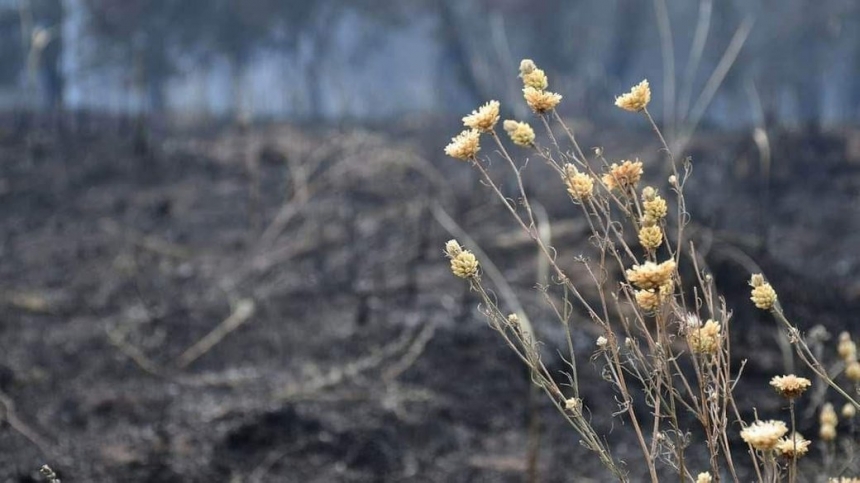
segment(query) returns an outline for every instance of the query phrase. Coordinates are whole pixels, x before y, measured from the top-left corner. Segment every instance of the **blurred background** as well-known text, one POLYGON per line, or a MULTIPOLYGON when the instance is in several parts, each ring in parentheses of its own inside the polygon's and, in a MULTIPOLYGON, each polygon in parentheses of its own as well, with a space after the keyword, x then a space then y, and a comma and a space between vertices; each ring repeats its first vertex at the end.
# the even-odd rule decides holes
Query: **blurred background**
MULTIPOLYGON (((517 69, 521 58, 533 58, 549 75, 550 89, 565 96, 559 109, 586 148, 601 147, 609 160, 641 158, 649 182, 666 191, 660 146, 641 117, 614 108, 613 99, 646 77, 654 90, 651 109, 679 156, 691 156, 694 168, 688 187, 689 231, 735 314, 737 364, 752 353, 737 395, 745 416, 780 417, 782 407, 766 386, 772 375, 797 370, 772 320, 750 307, 746 282, 751 271, 764 271, 825 360, 835 360, 835 335, 852 326, 860 307, 860 130, 860 3, 853 1, 571 0, 0 0, 0 482, 39 482, 38 467, 49 463, 65 482, 603 481, 606 473, 545 400, 532 392, 524 367, 485 324, 473 293, 450 275, 441 247, 454 236, 496 263, 547 343, 546 365, 563 367, 553 345, 563 336, 534 285, 549 282, 532 245, 467 165, 443 156, 443 148, 461 128, 461 117, 491 98, 502 101, 502 116, 540 124, 522 101, 517 69)), ((535 206, 547 216, 563 267, 590 253, 587 230, 553 172, 533 161, 524 176, 535 206)), ((594 423, 637 479, 638 457, 629 427, 606 411, 614 396, 589 358, 597 334, 585 321, 574 328, 585 403, 595 409, 594 423)), ((799 403, 801 433, 817 434, 815 411, 829 396, 820 390, 799 403)), ((816 446, 804 470, 808 482, 824 476, 822 447, 816 446)), ((691 452, 691 464, 706 467, 706 453, 691 452)), ((489 163, 492 174, 504 181, 504 166, 489 163)), ((844 469, 856 477, 856 457, 844 469)))

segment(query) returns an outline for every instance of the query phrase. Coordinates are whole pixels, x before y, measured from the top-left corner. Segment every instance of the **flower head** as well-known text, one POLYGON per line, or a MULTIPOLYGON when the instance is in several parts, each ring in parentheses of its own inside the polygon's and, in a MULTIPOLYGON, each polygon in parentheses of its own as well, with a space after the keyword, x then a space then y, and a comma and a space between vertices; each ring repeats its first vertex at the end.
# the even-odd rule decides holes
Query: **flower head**
POLYGON ((579 398, 572 398, 565 399, 565 409, 571 412, 576 413, 580 412, 582 409, 582 400, 579 398))
POLYGON ((721 342, 721 324, 709 319, 703 326, 696 328, 690 328, 687 333, 687 338, 689 346, 694 353, 709 354, 713 354, 719 349, 721 342))
POLYGON ((775 448, 777 453, 788 459, 796 459, 805 455, 808 451, 811 442, 798 433, 795 433, 779 440, 775 448))
POLYGON ((504 120, 503 127, 513 143, 520 146, 527 147, 533 145, 535 137, 534 131, 528 123, 511 120, 504 120))
POLYGON ((646 226, 640 229, 638 236, 641 245, 647 250, 653 250, 659 247, 663 240, 663 234, 662 229, 658 226, 655 225, 651 226, 646 226))
POLYGON ((850 334, 847 332, 842 332, 839 337, 839 343, 838 341, 837 351, 840 357, 844 361, 856 360, 857 356, 857 350, 856 345, 851 338, 850 334))
POLYGON ((824 441, 832 441, 836 438, 837 434, 836 427, 833 425, 821 425, 819 431, 819 437, 824 441))
POLYGON ((610 167, 609 173, 604 174, 602 180, 609 190, 616 189, 626 190, 628 188, 634 187, 639 181, 643 173, 642 162, 638 161, 623 161, 621 164, 613 163, 610 167))
POLYGON ((583 201, 587 199, 592 195, 594 182, 592 178, 587 174, 581 172, 572 164, 569 163, 564 166, 564 172, 563 179, 567 187, 568 192, 576 201, 583 201))
POLYGON ((856 414, 856 407, 852 403, 848 402, 843 405, 841 411, 842 418, 849 419, 853 418, 856 414))
POLYGON ((453 138, 451 142, 446 146, 445 151, 446 154, 457 159, 466 160, 473 159, 480 149, 480 145, 479 141, 480 135, 479 131, 471 129, 462 131, 460 134, 453 138))
POLYGON ((666 200, 656 194, 652 199, 643 201, 644 216, 646 220, 656 223, 658 222, 666 216, 668 211, 666 200))
POLYGON ((820 412, 819 417, 819 423, 823 426, 828 425, 832 426, 836 426, 838 422, 838 418, 836 414, 835 410, 832 404, 828 402, 823 405, 820 412))
POLYGON ((523 90, 524 97, 529 107, 536 113, 543 113, 553 109, 559 104, 562 98, 561 94, 553 93, 548 91, 536 89, 530 86, 526 86, 523 90))
POLYGON ((811 386, 811 381, 808 379, 791 374, 792 375, 776 376, 771 379, 770 384, 780 395, 788 399, 793 399, 799 396, 811 386))
POLYGON ((651 261, 647 261, 641 265, 635 265, 625 272, 629 281, 640 289, 647 290, 659 288, 671 280, 676 265, 674 260, 670 260, 657 264, 651 261))
POLYGON ((713 479, 709 472, 702 472, 697 475, 696 479, 696 483, 712 483, 713 479))
POLYGON ((519 67, 520 77, 523 77, 537 69, 536 65, 532 59, 522 59, 519 67))
POLYGON ((462 252, 462 248, 459 244, 456 239, 452 239, 445 243, 445 251, 446 255, 450 258, 454 258, 462 252))
POLYGON ((544 71, 536 68, 531 71, 527 73, 522 75, 523 83, 525 87, 532 87, 539 90, 545 90, 548 86, 548 80, 546 75, 544 71))
POLYGON ((644 311, 653 312, 659 308, 663 300, 658 292, 653 290, 637 290, 634 294, 637 303, 644 311))
POLYGON ((466 279, 477 277, 479 264, 474 254, 467 250, 464 250, 451 259, 450 266, 452 272, 455 276, 466 279))
POLYGON ((463 118, 464 125, 480 132, 490 132, 499 120, 499 101, 492 100, 487 103, 463 118))
POLYGON ((777 301, 777 295, 774 289, 769 283, 765 282, 761 274, 754 274, 751 279, 750 284, 753 287, 751 293, 751 299, 757 308, 764 310, 771 310, 777 301))
POLYGON ((651 100, 651 93, 648 81, 644 80, 635 86, 628 92, 616 98, 615 105, 627 111, 636 112, 643 110, 651 100))
POLYGON ((768 421, 759 421, 757 420, 742 430, 741 435, 742 439, 756 449, 761 451, 773 449, 782 437, 787 433, 788 429, 784 422, 772 420, 768 421))
POLYGON ((846 377, 850 380, 855 383, 860 382, 860 363, 856 360, 852 360, 846 365, 845 372, 846 377))

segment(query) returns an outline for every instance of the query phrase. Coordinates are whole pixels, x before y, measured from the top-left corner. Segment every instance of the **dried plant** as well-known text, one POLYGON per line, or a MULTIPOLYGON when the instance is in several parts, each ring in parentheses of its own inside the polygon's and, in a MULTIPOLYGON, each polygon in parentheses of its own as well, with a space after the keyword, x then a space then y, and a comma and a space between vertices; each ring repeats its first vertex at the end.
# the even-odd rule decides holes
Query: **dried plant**
MULTIPOLYGON (((496 129, 500 105, 492 100, 463 119, 466 129, 445 148, 446 154, 469 163, 521 228, 531 237, 553 274, 545 300, 565 330, 564 359, 568 369, 560 374, 550 370, 542 358, 542 342, 530 324, 521 323, 519 314, 506 314, 481 276, 481 260, 453 239, 444 247, 453 274, 466 280, 482 301, 480 308, 490 325, 531 371, 532 379, 579 435, 583 446, 594 452, 617 481, 629 481, 627 464, 644 465, 652 482, 658 481, 658 471, 673 471, 680 481, 708 482, 740 479, 730 441, 739 436, 745 441, 758 482, 798 481, 797 460, 806 453, 810 443, 796 432, 795 401, 813 382, 795 375, 775 376, 770 385, 788 401, 788 421, 744 421, 733 393, 744 365, 734 366, 730 335, 732 316, 685 231, 690 218, 683 193, 691 172, 691 160, 678 161, 648 110, 652 91, 645 80, 614 100, 617 107, 643 116, 656 135, 671 171, 662 194, 655 186, 642 186, 644 173, 663 171, 638 160, 607 161, 602 147, 587 157, 571 129, 555 110, 563 96, 547 90, 550 84, 544 72, 527 58, 520 67, 524 99, 544 129, 546 142, 536 139, 534 129, 526 122, 507 120, 502 125, 511 142, 550 166, 561 178, 558 189, 566 191, 590 229, 590 256, 577 256, 586 279, 573 281, 555 248, 541 237, 535 213, 522 179, 526 163, 512 156, 496 129), (591 359, 602 365, 602 374, 618 394, 612 416, 625 419, 633 432, 643 459, 622 463, 592 424, 592 414, 604 408, 590 408, 580 395, 578 366, 584 355, 574 352, 574 325, 595 324, 601 333, 591 359), (489 142, 514 179, 514 193, 505 192, 506 181, 494 179, 487 167, 491 158, 479 156, 482 142, 489 142), (709 456, 709 468, 692 468, 687 457, 690 444, 703 444, 709 456), (650 417, 644 419, 634 405, 646 403, 650 417)), ((785 329, 799 359, 816 377, 847 399, 846 413, 856 413, 857 401, 837 385, 780 307, 776 290, 759 273, 751 277, 751 299, 757 308, 770 311, 785 329)), ((860 374, 854 346, 842 340, 838 351, 845 357, 846 377, 857 384, 860 374)))

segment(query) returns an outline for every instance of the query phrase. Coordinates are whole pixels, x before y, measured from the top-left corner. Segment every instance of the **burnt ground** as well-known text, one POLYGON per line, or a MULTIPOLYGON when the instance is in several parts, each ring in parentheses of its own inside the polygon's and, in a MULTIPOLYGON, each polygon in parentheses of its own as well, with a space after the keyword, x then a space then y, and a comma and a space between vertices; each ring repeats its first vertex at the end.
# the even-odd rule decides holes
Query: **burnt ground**
MULTIPOLYGON (((558 333, 535 295, 535 252, 466 165, 443 157, 440 150, 456 127, 436 132, 432 122, 405 121, 395 129, 265 126, 170 130, 128 121, 80 115, 58 123, 9 117, 0 122, 0 465, 0 481, 36 481, 37 467, 49 462, 66 482, 327 481, 526 481, 529 423, 540 421, 539 481, 606 481, 606 473, 541 397, 530 401, 527 373, 480 317, 475 296, 449 274, 440 247, 450 236, 435 219, 433 206, 439 206, 465 227, 511 280, 550 347, 558 333)), ((762 266, 786 303, 786 309, 804 330, 820 324, 833 334, 854 324, 860 303, 860 134, 846 130, 821 133, 783 131, 771 133, 772 160, 765 164, 748 133, 702 135, 689 151, 696 164, 688 189, 693 233, 735 314, 735 355, 750 358, 737 394, 742 407, 766 417, 781 416, 780 403, 766 388, 769 377, 784 371, 773 322, 755 311, 747 300, 748 270, 762 266)), ((576 329, 585 404, 598 408, 593 421, 634 476, 642 471, 629 427, 608 415, 614 395, 600 379, 600 367, 586 360, 596 335, 587 326, 576 329)), ((589 247, 582 227, 554 176, 532 163, 527 183, 555 224, 554 242, 569 263, 589 247)), ((588 145, 606 144, 609 157, 638 157, 655 164, 659 152, 647 132, 620 135, 584 125, 579 128, 588 145)), ((816 434, 815 416, 802 411, 799 427, 807 435, 816 434)), ((808 465, 810 474, 821 465, 817 446, 808 465)), ((552 350, 546 350, 547 364, 562 368, 552 350)), ((692 465, 705 467, 700 454, 691 451, 692 465)))

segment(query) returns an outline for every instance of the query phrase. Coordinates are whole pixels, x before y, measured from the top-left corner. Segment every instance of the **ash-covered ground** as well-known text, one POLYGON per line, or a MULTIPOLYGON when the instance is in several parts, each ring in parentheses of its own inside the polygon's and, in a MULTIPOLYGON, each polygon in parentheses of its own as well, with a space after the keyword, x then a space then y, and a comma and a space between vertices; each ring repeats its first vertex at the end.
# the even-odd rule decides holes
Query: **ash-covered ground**
MULTIPOLYGON (((0 126, 0 481, 38 481, 37 468, 48 462, 65 482, 342 481, 510 482, 527 481, 530 434, 539 436, 536 469, 540 481, 606 481, 607 474, 543 397, 530 395, 527 371, 480 316, 475 295, 449 273, 441 248, 450 235, 436 221, 442 210, 456 220, 492 258, 516 289, 546 343, 546 363, 563 369, 554 347, 559 331, 537 293, 536 251, 468 166, 441 154, 451 134, 411 120, 394 129, 269 125, 171 130, 136 121, 79 115, 53 120, 8 116, 0 126)), ((835 338, 824 344, 826 360, 840 329, 854 328, 860 301, 860 133, 848 130, 827 132, 770 132, 771 157, 766 161, 749 133, 702 133, 688 150, 694 166, 687 193, 693 221, 689 230, 734 311, 734 352, 739 361, 749 357, 736 395, 747 416, 782 417, 781 403, 766 386, 770 377, 786 371, 774 322, 750 306, 746 283, 750 270, 761 267, 776 287, 790 316, 806 331, 820 324, 835 338)), ((611 387, 600 379, 600 365, 589 360, 596 332, 585 323, 575 328, 583 398, 594 409, 594 423, 636 480, 642 465, 629 424, 609 414, 617 409, 611 387)), ((526 170, 527 186, 553 222, 553 240, 563 266, 589 250, 585 226, 554 174, 533 159, 526 170)), ((664 179, 658 146, 648 132, 603 131, 583 123, 577 126, 585 146, 603 146, 610 159, 640 156, 653 183, 664 179)), ((814 405, 824 399, 812 396, 799 401, 801 433, 816 435, 814 405)), ((818 446, 809 457, 808 474, 821 470, 818 446)), ((690 450, 690 465, 705 468, 702 451, 690 450)), ((504 165, 494 162, 491 172, 503 178, 504 165)))

